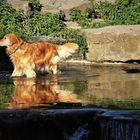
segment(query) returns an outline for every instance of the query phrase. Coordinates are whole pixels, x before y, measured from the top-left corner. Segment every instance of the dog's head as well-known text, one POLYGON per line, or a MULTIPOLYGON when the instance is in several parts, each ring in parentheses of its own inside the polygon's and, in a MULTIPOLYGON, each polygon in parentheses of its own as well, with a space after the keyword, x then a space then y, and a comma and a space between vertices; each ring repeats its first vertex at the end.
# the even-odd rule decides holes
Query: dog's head
POLYGON ((0 46, 5 46, 10 47, 11 46, 20 44, 22 41, 23 40, 14 34, 8 34, 4 36, 3 39, 0 40, 0 46))

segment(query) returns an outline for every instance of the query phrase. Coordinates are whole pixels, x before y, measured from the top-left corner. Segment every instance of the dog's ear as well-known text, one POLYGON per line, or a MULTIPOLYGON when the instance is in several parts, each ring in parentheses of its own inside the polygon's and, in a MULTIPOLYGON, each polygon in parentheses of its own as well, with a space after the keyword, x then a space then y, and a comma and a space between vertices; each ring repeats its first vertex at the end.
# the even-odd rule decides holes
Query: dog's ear
POLYGON ((23 40, 19 37, 17 37, 18 42, 19 44, 23 42, 23 40))
POLYGON ((17 44, 19 44, 24 41, 21 39, 21 38, 14 34, 9 34, 8 36, 10 40, 11 44, 12 45, 17 44))

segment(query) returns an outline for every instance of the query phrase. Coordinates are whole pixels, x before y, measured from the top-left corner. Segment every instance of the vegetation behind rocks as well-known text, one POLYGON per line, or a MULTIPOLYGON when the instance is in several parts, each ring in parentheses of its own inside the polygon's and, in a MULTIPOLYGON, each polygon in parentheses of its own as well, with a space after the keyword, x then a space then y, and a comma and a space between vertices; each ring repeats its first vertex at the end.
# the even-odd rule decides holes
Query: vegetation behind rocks
POLYGON ((77 21, 82 27, 87 28, 100 27, 108 25, 117 25, 126 24, 124 25, 131 24, 139 24, 140 22, 140 0, 117 0, 113 3, 107 2, 109 1, 95 3, 93 0, 91 0, 92 6, 91 6, 84 11, 82 13, 80 10, 73 8, 70 12, 71 20, 73 21, 77 21), (104 22, 98 23, 95 22, 94 19, 97 19, 100 18, 104 19, 104 22))

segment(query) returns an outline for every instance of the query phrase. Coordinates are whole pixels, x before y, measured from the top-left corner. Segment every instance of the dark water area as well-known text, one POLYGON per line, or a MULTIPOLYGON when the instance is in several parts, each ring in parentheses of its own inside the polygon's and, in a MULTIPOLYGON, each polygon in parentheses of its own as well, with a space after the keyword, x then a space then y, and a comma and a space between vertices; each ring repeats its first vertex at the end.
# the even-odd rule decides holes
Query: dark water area
POLYGON ((95 65, 91 66, 87 65, 80 66, 74 65, 63 65, 60 67, 61 73, 56 75, 44 74, 46 75, 38 74, 37 78, 33 79, 29 79, 25 77, 15 78, 10 78, 11 73, 5 71, 0 73, 0 109, 14 109, 37 108, 39 109, 44 108, 48 109, 53 108, 78 108, 91 107, 111 109, 140 109, 140 66, 132 64, 117 64, 115 65, 95 65))
POLYGON ((140 140, 140 111, 132 110, 115 110, 115 111, 103 109, 86 108, 84 109, 61 109, 37 110, 33 109, 23 110, 0 110, 0 139, 5 140, 32 140, 30 139, 39 140, 57 140, 55 139, 64 140, 140 140))

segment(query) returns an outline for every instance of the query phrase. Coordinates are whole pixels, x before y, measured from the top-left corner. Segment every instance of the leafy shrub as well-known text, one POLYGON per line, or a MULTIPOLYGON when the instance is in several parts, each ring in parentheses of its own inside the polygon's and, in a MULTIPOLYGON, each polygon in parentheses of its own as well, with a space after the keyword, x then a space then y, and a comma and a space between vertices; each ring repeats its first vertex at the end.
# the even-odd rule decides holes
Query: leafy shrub
POLYGON ((0 36, 2 36, 7 33, 11 32, 15 31, 13 32, 18 32, 18 30, 20 27, 20 25, 23 21, 24 20, 26 19, 25 15, 20 11, 17 11, 10 6, 9 4, 1 3, 0 4, 0 36))
POLYGON ((78 9, 73 8, 70 10, 70 14, 68 15, 70 15, 70 19, 73 21, 79 21, 77 20, 81 19, 81 11, 78 9))
POLYGON ((95 14, 91 13, 94 11, 93 10, 89 8, 87 9, 82 13, 80 10, 74 8, 70 10, 70 20, 75 21, 76 21, 80 24, 79 25, 85 28, 91 28, 95 26, 94 22, 93 21, 92 16, 95 14))
POLYGON ((93 27, 97 28, 102 27, 108 24, 103 22, 101 23, 97 23, 93 20, 96 18, 100 18, 102 16, 98 14, 100 13, 99 7, 97 8, 98 5, 96 5, 95 4, 93 9, 93 6, 90 8, 85 9, 82 13, 80 10, 74 8, 70 10, 70 18, 71 16, 70 20, 75 21, 81 26, 84 28, 93 28, 93 27), (96 6, 96 9, 95 7, 96 6))
POLYGON ((41 5, 39 1, 40 0, 28 0, 31 7, 34 12, 40 11, 42 6, 41 5))
POLYGON ((51 14, 47 13, 48 14, 35 13, 35 14, 30 17, 31 18, 26 18, 21 24, 21 29, 20 27, 21 32, 23 32, 25 38, 29 38, 31 36, 39 36, 44 35, 54 37, 58 36, 59 32, 64 28, 64 26, 63 22, 59 20, 59 16, 55 14, 51 14))
POLYGON ((80 12, 82 11, 76 9, 72 9, 70 12, 71 20, 76 21, 83 27, 86 28, 101 27, 106 25, 119 24, 139 24, 140 22, 140 0, 116 0, 115 3, 111 3, 107 2, 108 1, 96 3, 92 2, 92 6, 89 8, 87 8, 84 12, 80 12), (100 18, 104 19, 106 23, 95 23, 93 19, 95 19, 96 18, 100 18))
POLYGON ((107 18, 107 22, 109 22, 111 24, 139 24, 140 22, 140 1, 138 0, 116 0, 115 4, 113 5, 112 6, 112 7, 107 18))
POLYGON ((111 3, 107 2, 101 2, 99 3, 93 3, 92 7, 91 8, 95 10, 95 17, 97 18, 101 18, 105 19, 109 16, 110 10, 111 10, 113 5, 111 3))
POLYGON ((112 4, 108 2, 104 2, 96 4, 93 4, 93 8, 94 8, 97 15, 97 16, 102 18, 106 20, 105 21, 109 24, 139 24, 140 22, 140 1, 138 0, 116 0, 114 4, 112 4))

